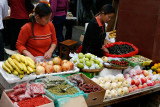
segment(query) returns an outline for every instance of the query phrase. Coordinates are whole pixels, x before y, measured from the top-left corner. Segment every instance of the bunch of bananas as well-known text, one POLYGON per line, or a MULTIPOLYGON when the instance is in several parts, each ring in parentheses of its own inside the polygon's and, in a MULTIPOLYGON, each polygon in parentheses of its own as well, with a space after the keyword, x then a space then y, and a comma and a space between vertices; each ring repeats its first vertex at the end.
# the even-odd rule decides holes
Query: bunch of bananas
POLYGON ((22 79, 24 76, 24 74, 28 74, 29 75, 31 73, 35 72, 36 70, 35 62, 29 57, 24 56, 19 54, 14 54, 10 57, 3 63, 2 68, 7 72, 10 74, 12 73, 17 76, 20 75, 18 76, 22 79))
POLYGON ((109 38, 116 38, 116 30, 112 30, 114 31, 110 31, 109 34, 109 38))

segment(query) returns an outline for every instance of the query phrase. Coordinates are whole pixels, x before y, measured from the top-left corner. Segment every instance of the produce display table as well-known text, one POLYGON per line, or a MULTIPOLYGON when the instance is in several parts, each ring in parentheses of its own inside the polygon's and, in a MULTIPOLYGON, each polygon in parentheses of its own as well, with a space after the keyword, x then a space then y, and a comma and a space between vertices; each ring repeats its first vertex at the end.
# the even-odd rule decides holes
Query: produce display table
POLYGON ((129 94, 122 97, 113 98, 106 100, 105 99, 103 103, 91 106, 92 107, 101 107, 114 104, 124 101, 130 100, 144 95, 150 94, 155 92, 160 91, 160 84, 155 86, 145 88, 145 89, 140 90, 132 92, 133 93, 129 93, 129 94))

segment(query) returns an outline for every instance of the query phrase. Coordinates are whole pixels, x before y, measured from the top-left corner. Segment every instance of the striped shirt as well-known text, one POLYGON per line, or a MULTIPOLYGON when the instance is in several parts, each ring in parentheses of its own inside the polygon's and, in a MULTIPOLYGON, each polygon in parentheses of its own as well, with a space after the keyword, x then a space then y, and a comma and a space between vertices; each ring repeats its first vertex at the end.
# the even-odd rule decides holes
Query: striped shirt
POLYGON ((52 23, 50 21, 47 25, 43 26, 37 23, 34 24, 34 35, 36 36, 33 36, 31 28, 31 23, 28 23, 26 24, 22 27, 20 32, 19 35, 16 45, 16 48, 20 51, 18 52, 22 53, 22 51, 26 49, 34 56, 44 56, 45 52, 49 50, 51 44, 57 44, 56 34, 55 29, 52 23))

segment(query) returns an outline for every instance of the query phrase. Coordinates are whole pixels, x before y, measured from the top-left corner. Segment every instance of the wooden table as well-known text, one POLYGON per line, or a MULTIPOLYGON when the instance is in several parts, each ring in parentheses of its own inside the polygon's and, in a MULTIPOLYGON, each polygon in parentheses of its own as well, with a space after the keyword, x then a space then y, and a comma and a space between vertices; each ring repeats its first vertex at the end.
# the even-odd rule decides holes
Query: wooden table
POLYGON ((106 100, 105 99, 103 103, 92 106, 93 107, 103 107, 109 105, 115 104, 120 102, 129 100, 140 97, 141 96, 153 93, 159 91, 160 91, 160 84, 158 84, 158 85, 150 87, 146 87, 146 88, 140 90, 134 91, 131 93, 122 97, 113 98, 106 100))

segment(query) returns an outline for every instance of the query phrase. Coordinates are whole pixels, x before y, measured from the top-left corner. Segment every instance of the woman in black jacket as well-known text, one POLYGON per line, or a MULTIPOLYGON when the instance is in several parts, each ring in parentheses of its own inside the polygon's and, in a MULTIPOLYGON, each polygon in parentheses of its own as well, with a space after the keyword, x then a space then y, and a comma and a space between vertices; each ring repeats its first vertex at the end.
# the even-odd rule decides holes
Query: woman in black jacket
POLYGON ((100 57, 102 56, 102 52, 104 51, 105 52, 109 52, 104 46, 104 41, 106 36, 105 27, 105 23, 109 22, 114 15, 115 12, 113 7, 112 6, 112 5, 107 4, 102 7, 100 12, 92 19, 91 20, 88 25, 84 38, 82 46, 82 53, 91 53, 100 57))

